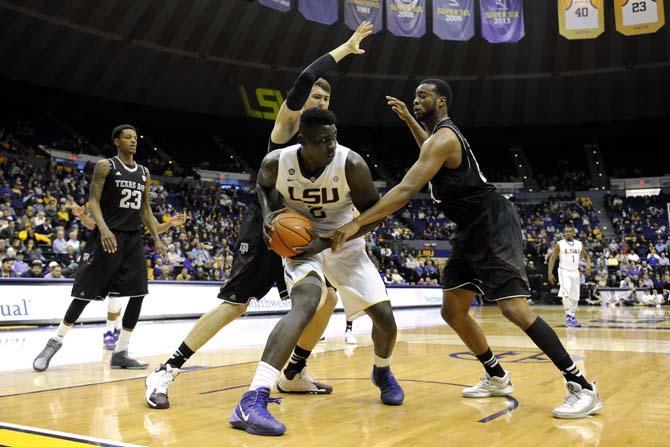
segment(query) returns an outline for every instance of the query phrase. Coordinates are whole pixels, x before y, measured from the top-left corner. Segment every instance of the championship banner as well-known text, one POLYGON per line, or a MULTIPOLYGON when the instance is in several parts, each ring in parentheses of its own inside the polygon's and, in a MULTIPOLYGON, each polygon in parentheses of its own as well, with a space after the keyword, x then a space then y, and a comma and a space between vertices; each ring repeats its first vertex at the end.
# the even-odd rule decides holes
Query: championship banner
POLYGON ((474 0, 433 0, 433 33, 443 40, 462 41, 467 41, 473 37, 475 32, 474 7, 474 0))
POLYGON ((621 34, 628 36, 653 33, 659 30, 665 24, 665 20, 663 0, 614 0, 616 29, 621 34))
POLYGON ((387 28, 394 36, 419 38, 426 33, 426 21, 425 0, 386 0, 387 18, 387 28))
POLYGON ((370 21, 373 25, 373 33, 376 33, 382 30, 383 24, 382 8, 383 6, 382 0, 344 0, 343 6, 345 23, 350 29, 355 31, 363 21, 370 21))
POLYGON ((308 20, 324 24, 329 25, 337 21, 338 17, 338 0, 300 0, 299 5, 299 10, 304 17, 308 20))
POLYGON ((603 0, 558 0, 558 9, 559 31, 562 36, 569 40, 584 39, 592 39, 597 37, 604 32, 605 27, 604 18, 604 9, 603 0))
POLYGON ((482 35, 487 42, 496 43, 510 43, 517 42, 525 36, 523 13, 523 0, 480 0, 480 5, 482 29, 482 35))
POLYGON ((291 8, 291 0, 259 0, 260 4, 269 8, 277 10, 283 12, 288 12, 291 8))

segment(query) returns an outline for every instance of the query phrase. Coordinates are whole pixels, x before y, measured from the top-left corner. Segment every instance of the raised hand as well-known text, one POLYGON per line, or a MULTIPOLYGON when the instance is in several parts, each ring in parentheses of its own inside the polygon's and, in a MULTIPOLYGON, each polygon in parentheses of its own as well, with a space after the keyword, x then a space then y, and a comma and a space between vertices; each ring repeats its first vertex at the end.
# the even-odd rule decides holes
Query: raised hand
POLYGON ((361 49, 360 46, 361 41, 372 33, 373 28, 373 24, 368 21, 363 21, 359 26, 352 36, 349 39, 346 43, 347 48, 351 54, 364 54, 365 50, 361 49))

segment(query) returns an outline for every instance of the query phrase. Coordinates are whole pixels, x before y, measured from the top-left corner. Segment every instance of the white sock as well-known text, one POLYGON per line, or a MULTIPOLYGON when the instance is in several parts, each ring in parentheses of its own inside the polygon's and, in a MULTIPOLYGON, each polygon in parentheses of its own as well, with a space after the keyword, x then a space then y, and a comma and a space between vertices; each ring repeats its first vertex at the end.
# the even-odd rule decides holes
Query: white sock
POLYGON ((56 336, 54 338, 60 342, 62 343, 64 339, 65 336, 71 327, 71 326, 67 325, 63 320, 58 327, 56 336))
POLYGON ((375 353, 374 358, 374 365, 378 367, 379 368, 390 367, 392 355, 387 358, 382 358, 378 356, 375 353))
POLYGON ((121 333, 117 342, 116 345, 114 352, 117 353, 122 351, 127 350, 129 344, 130 338, 132 334, 132 330, 130 330, 122 329, 121 333))
POLYGON ((115 324, 114 329, 121 330, 122 328, 122 322, 123 318, 119 315, 115 321, 115 324))
POLYGON ((280 373, 280 371, 276 369, 272 366, 264 362, 260 361, 259 363, 252 382, 248 390, 254 390, 265 387, 271 390, 274 386, 280 373))
POLYGON ((120 313, 122 308, 121 298, 115 297, 108 297, 108 314, 115 314, 118 316, 113 320, 107 320, 106 325, 106 331, 113 331, 116 327, 120 328, 119 324, 121 323, 120 313))

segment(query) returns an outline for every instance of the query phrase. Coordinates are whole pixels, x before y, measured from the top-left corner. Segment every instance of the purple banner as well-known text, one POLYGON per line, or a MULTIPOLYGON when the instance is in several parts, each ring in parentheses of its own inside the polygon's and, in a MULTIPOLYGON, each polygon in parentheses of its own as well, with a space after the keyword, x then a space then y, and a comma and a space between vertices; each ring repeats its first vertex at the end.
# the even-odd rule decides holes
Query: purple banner
POLYGON ((402 37, 412 37, 416 38, 424 35, 426 31, 426 21, 425 0, 386 0, 387 12, 387 29, 394 35, 402 37))
POLYGON ((264 6, 283 12, 288 12, 291 8, 291 0, 259 0, 259 3, 264 6))
POLYGON ((382 0, 344 0, 344 13, 345 23, 350 29, 355 31, 363 21, 370 21, 373 25, 373 33, 376 33, 382 30, 383 24, 382 5, 382 0))
POLYGON ((338 17, 338 0, 300 0, 299 5, 299 10, 306 19, 312 21, 324 24, 329 25, 337 21, 338 17))
POLYGON ((466 41, 472 38, 475 32, 474 7, 474 0, 433 0, 433 33, 443 40, 466 41))
POLYGON ((480 4, 482 28, 482 36, 488 41, 492 43, 509 43, 516 42, 523 38, 525 34, 524 28, 523 9, 523 0, 480 0, 480 4))

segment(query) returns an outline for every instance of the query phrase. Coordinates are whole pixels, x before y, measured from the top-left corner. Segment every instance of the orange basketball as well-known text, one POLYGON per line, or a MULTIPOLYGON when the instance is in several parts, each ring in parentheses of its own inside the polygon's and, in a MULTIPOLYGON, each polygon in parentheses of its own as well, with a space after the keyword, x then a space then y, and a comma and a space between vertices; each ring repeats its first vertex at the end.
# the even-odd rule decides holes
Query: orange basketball
POLYGON ((270 233, 272 241, 271 246, 272 250, 283 257, 292 257, 300 253, 295 251, 293 247, 300 247, 308 245, 312 239, 311 233, 312 225, 309 219, 302 215, 294 211, 286 211, 276 216, 273 220, 273 227, 270 233))

